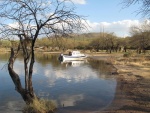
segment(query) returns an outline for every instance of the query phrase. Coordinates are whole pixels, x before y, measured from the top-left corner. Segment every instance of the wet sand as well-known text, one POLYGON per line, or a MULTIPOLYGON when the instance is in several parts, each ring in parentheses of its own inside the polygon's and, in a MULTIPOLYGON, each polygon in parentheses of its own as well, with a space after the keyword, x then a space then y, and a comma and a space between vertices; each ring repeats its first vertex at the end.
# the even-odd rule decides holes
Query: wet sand
POLYGON ((99 60, 105 60, 110 63, 113 64, 114 68, 113 71, 114 76, 116 76, 117 80, 117 85, 116 94, 115 98, 112 103, 105 111, 97 112, 95 113, 149 113, 150 111, 150 60, 149 56, 147 57, 134 57, 124 58, 122 54, 94 54, 89 57, 91 58, 99 60), (114 72, 115 68, 116 70, 116 72, 114 72))

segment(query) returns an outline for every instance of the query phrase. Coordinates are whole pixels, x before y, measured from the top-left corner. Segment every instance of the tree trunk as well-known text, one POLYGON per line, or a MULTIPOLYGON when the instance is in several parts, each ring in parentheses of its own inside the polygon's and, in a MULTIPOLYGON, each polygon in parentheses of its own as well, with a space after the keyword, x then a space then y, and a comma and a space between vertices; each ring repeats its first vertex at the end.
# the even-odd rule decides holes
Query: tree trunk
MULTIPOLYGON (((32 100, 36 98, 36 95, 32 92, 30 92, 22 87, 20 79, 18 74, 14 71, 13 67, 15 59, 15 55, 16 55, 14 52, 13 48, 11 48, 11 52, 8 65, 8 70, 13 82, 15 86, 15 89, 18 90, 16 91, 20 93, 24 101, 28 104, 32 103, 34 101, 32 100)), ((32 82, 31 80, 30 82, 32 82)), ((32 87, 31 85, 30 87, 32 87)))

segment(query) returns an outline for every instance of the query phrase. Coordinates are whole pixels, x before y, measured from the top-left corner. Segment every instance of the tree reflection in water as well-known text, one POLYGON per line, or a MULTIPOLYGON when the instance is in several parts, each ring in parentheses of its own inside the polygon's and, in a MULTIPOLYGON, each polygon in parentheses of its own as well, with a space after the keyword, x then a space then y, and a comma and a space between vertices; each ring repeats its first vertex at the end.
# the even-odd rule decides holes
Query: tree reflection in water
MULTIPOLYGON (((111 74, 111 65, 108 65, 106 62, 102 61, 89 60, 85 61, 62 62, 58 62, 58 54, 40 54, 36 53, 36 57, 35 59, 36 61, 35 66, 33 72, 33 83, 35 91, 38 97, 43 98, 52 99, 56 102, 58 106, 58 110, 57 112, 65 113, 69 113, 73 111, 79 110, 84 112, 89 111, 93 112, 92 111, 104 109, 108 106, 109 106, 112 101, 114 97, 116 85, 116 81, 115 80, 111 74)), ((19 59, 19 61, 17 58, 14 68, 19 74, 20 79, 23 80, 21 65, 24 65, 21 63, 23 59, 22 58, 20 54, 19 59)))

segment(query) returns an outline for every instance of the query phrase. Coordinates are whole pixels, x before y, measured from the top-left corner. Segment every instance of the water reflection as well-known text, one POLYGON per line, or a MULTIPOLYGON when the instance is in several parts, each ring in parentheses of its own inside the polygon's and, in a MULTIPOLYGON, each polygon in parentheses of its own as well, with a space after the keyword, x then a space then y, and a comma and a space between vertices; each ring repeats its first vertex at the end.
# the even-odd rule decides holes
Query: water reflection
MULTIPOLYGON (((58 113, 70 113, 73 111, 78 111, 76 110, 85 111, 93 111, 102 110, 108 107, 111 103, 114 98, 115 94, 116 88, 117 83, 115 79, 110 73, 111 69, 109 65, 103 61, 87 60, 83 61, 63 62, 59 62, 58 59, 58 54, 41 54, 37 53, 36 56, 36 62, 34 66, 33 81, 33 85, 35 92, 38 96, 42 98, 46 98, 55 100, 58 106, 58 113)), ((9 97, 13 97, 14 95, 16 96, 15 100, 20 101, 21 101, 21 97, 19 97, 17 93, 14 90, 12 83, 8 74, 6 71, 2 70, 1 72, 0 70, 0 75, 3 73, 4 76, 0 76, 0 101, 3 102, 3 105, 6 106, 8 105, 5 103, 10 103, 12 99, 7 99, 7 101, 4 101, 5 97, 4 94, 9 95, 9 97), (7 85, 6 86, 2 85, 4 83, 1 81, 5 81, 7 85), (7 89, 12 89, 9 91, 5 89, 7 89), (11 95, 9 94, 13 94, 13 96, 11 95)), ((17 59, 14 67, 20 75, 22 81, 24 80, 24 76, 22 76, 23 65, 22 62, 23 62, 21 57, 20 56, 18 61, 17 59)), ((1 61, 0 59, 0 64, 6 62, 8 62, 7 61, 6 57, 0 55, 2 59, 1 61)), ((13 108, 17 109, 17 105, 13 108)), ((2 107, 0 107, 1 111, 2 107)))
POLYGON ((82 94, 72 95, 64 94, 59 97, 60 105, 63 107, 75 106, 77 102, 82 101, 84 99, 84 95, 82 94))
POLYGON ((36 62, 40 63, 44 68, 45 66, 50 64, 54 67, 58 67, 60 64, 58 61, 58 54, 46 54, 40 53, 36 53, 36 57, 35 55, 36 59, 36 62))
POLYGON ((75 61, 70 61, 64 60, 66 61, 61 61, 61 64, 67 66, 65 67, 71 66, 75 67, 83 65, 83 64, 88 62, 86 58, 85 60, 75 61))

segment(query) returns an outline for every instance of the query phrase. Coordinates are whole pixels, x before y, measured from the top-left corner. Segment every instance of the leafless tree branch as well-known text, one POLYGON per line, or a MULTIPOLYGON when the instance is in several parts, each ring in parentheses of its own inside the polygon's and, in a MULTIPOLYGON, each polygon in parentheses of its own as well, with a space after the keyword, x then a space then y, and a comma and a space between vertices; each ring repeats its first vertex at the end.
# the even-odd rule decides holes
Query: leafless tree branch
MULTIPOLYGON (((8 66, 9 73, 16 87, 18 92, 23 96, 24 100, 28 103, 32 102, 31 98, 35 97, 32 85, 32 78, 34 62, 35 62, 34 47, 36 40, 39 36, 40 35, 44 36, 48 36, 48 37, 52 35, 59 36, 66 36, 76 31, 81 31, 86 28, 85 21, 84 17, 78 15, 74 12, 74 8, 72 3, 71 4, 67 6, 66 4, 66 0, 34 0, 2 0, 4 1, 0 1, 0 15, 1 19, 0 24, 0 37, 4 39, 5 38, 11 40, 14 38, 18 38, 19 40, 18 49, 17 47, 17 51, 15 54, 14 48, 11 48, 11 54, 8 66), (23 88, 19 79, 19 75, 14 71, 13 66, 14 63, 18 53, 20 49, 21 49, 23 53, 24 63, 25 84, 25 88, 23 88)), ((67 2, 70 1, 71 0, 67 0, 67 2)))

